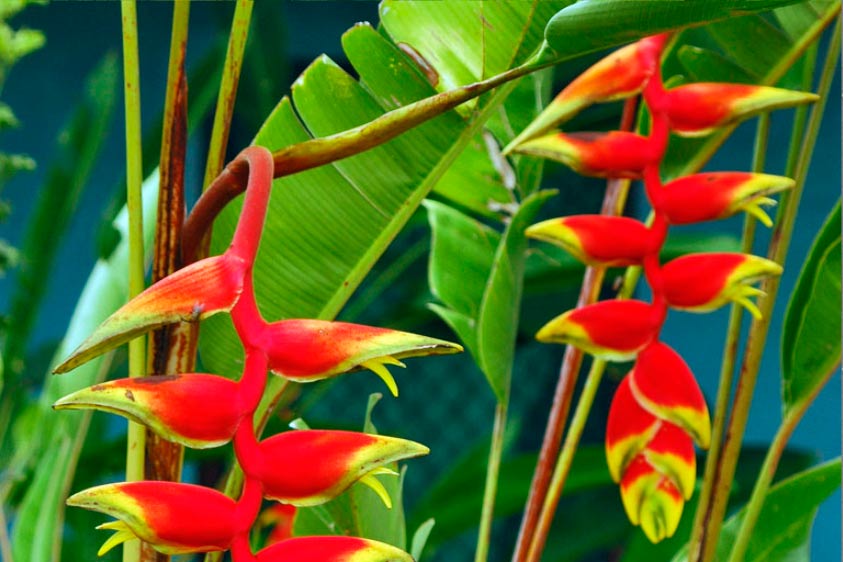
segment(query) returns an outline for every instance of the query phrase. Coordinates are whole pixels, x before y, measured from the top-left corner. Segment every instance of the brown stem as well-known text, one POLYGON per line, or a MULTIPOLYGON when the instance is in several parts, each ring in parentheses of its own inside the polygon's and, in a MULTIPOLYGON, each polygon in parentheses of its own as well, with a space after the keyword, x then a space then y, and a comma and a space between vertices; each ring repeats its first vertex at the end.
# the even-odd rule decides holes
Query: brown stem
MULTIPOLYGON (((512 562, 522 562, 526 559, 553 472, 583 356, 581 350, 569 345, 566 349, 560 369, 559 379, 553 397, 553 401, 522 521, 512 562)), ((607 181, 607 187, 601 209, 601 215, 620 215, 625 204, 629 181, 616 179, 607 181)), ((587 267, 577 304, 577 309, 597 301, 605 275, 605 268, 587 267)), ((626 101, 621 119, 620 130, 629 132, 634 125, 637 107, 637 97, 632 97, 626 101)))

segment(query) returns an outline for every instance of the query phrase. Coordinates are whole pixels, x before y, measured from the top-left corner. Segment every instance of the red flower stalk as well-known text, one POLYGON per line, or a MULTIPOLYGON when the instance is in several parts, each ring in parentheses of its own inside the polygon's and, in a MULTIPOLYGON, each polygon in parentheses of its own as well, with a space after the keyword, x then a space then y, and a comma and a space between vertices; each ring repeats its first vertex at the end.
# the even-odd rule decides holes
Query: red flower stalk
POLYGON ((795 184, 792 179, 773 175, 738 172, 714 172, 691 175, 677 179, 665 185, 661 195, 659 210, 670 224, 690 224, 726 218, 742 211, 746 211, 768 227, 772 226, 772 221, 762 208, 776 203, 767 196, 790 188, 795 184))
POLYGON ((644 257, 658 248, 656 237, 652 236, 650 230, 641 222, 631 218, 596 215, 577 215, 547 220, 529 227, 525 231, 528 237, 548 242, 563 248, 586 265, 597 267, 617 267, 641 264, 644 257))
POLYGON ((666 38, 662 35, 640 41, 611 54, 573 81, 506 150, 558 160, 581 174, 614 178, 642 178, 654 213, 654 223, 649 229, 631 219, 581 216, 554 219, 529 227, 527 235, 561 246, 585 263, 594 266, 642 265, 653 295, 653 303, 621 300, 601 302, 562 314, 545 325, 536 336, 539 341, 570 344, 605 360, 638 360, 618 390, 610 409, 606 440, 607 459, 612 477, 620 483, 622 500, 629 517, 654 543, 675 533, 685 500, 691 497, 695 475, 694 441, 707 448, 711 436, 707 406, 690 370, 678 354, 657 339, 669 307, 701 312, 712 310, 730 301, 740 303, 757 316, 761 313, 749 298, 763 293, 749 285, 763 277, 781 274, 781 266, 768 260, 740 254, 691 254, 661 265, 658 257, 669 226, 724 218, 745 210, 770 227, 772 222, 760 206, 775 203, 767 196, 791 187, 793 180, 769 175, 734 172, 696 174, 662 185, 660 170, 671 132, 687 136, 703 135, 757 113, 814 101, 816 95, 758 86, 707 83, 687 84, 667 91, 662 83, 659 60, 666 38), (555 134, 534 138, 591 103, 620 98, 641 93, 651 117, 650 135, 645 137, 626 132, 555 134))

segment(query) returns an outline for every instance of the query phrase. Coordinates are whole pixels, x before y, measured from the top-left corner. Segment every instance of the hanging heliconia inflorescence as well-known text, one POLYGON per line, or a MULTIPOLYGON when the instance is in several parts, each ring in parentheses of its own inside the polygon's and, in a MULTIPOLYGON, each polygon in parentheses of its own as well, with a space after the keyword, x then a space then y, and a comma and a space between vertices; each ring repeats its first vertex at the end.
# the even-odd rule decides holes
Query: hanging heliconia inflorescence
MULTIPOLYGON (((366 367, 382 378, 395 396, 398 389, 385 364, 402 366, 401 358, 461 351, 460 346, 445 341, 403 332, 346 323, 296 319, 267 323, 258 310, 252 284, 252 271, 263 229, 273 175, 272 153, 261 147, 249 147, 237 157, 249 166, 249 179, 241 215, 230 247, 224 254, 199 261, 155 283, 107 319, 55 372, 65 372, 150 329, 180 321, 197 321, 220 312, 229 312, 246 354, 240 381, 199 373, 115 380, 80 390, 57 401, 56 408, 92 408, 117 413, 145 425, 167 439, 192 448, 216 447, 233 440, 235 454, 245 476, 240 498, 234 500, 213 489, 182 483, 147 481, 101 485, 70 496, 67 504, 100 511, 118 519, 98 527, 116 532, 100 549, 100 555, 126 540, 141 538, 162 553, 173 554, 231 550, 234 562, 290 562, 318 560, 326 562, 363 562, 412 561, 409 554, 393 546, 362 538, 339 536, 289 538, 289 521, 274 543, 253 555, 249 540, 264 498, 292 506, 313 506, 330 500, 356 482, 369 485, 390 508, 391 499, 377 475, 398 474, 388 467, 395 461, 427 454, 427 447, 404 439, 344 431, 300 430, 286 432, 258 442, 253 417, 264 392, 268 371, 296 382, 316 381, 366 367)), ((276 512, 292 515, 295 509, 276 512)))
POLYGON ((695 444, 707 449, 711 437, 708 407, 689 367, 678 354, 658 338, 669 307, 705 313, 732 301, 743 305, 755 316, 761 315, 751 297, 764 294, 750 285, 763 277, 780 275, 782 266, 764 258, 736 253, 701 253, 684 256, 662 265, 658 257, 670 225, 716 220, 745 210, 769 227, 773 223, 761 207, 775 203, 767 196, 793 186, 790 178, 740 172, 700 173, 662 183, 660 169, 671 133, 683 136, 702 136, 754 114, 813 101, 815 95, 762 86, 697 82, 666 90, 661 78, 660 61, 668 36, 659 34, 622 48, 595 64, 566 87, 534 122, 512 142, 506 151, 548 158, 562 162, 583 175, 611 178, 642 179, 654 215, 650 226, 630 218, 593 215, 571 216, 544 221, 527 229, 528 236, 560 246, 588 265, 599 267, 642 266, 652 294, 652 302, 617 300, 600 302, 564 313, 551 321, 537 333, 538 340, 573 345, 603 360, 636 362, 614 395, 607 424, 606 451, 610 474, 620 485, 622 501, 631 523, 639 525, 653 543, 673 535, 677 527, 685 501, 692 497, 696 476, 695 444), (628 98, 641 94, 649 114, 649 134, 645 136, 630 132, 576 133, 547 132, 591 104, 628 98))

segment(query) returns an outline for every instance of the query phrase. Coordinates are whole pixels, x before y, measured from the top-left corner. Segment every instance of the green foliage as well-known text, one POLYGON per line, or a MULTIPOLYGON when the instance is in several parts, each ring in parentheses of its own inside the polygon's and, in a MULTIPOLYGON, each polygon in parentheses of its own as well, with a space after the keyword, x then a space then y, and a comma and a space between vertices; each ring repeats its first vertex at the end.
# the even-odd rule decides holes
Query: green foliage
POLYGON ((781 347, 782 354, 783 398, 785 416, 811 398, 835 371, 841 360, 841 208, 839 202, 819 231, 803 267, 788 306, 783 328, 781 347))

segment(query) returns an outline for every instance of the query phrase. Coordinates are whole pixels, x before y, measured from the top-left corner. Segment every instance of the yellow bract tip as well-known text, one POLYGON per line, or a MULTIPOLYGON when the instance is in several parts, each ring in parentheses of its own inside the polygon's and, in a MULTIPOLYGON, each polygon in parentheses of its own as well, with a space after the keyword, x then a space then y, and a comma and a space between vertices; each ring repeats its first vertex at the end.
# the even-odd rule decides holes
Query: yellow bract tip
POLYGON ((367 486, 375 492, 380 498, 388 509, 392 509, 392 504, 391 499, 387 491, 383 485, 373 474, 379 472, 375 469, 358 480, 361 483, 367 486))
POLYGON ((760 206, 761 202, 768 204, 769 199, 764 197, 762 201, 756 201, 746 206, 745 211, 756 218, 756 219, 767 227, 772 227, 773 223, 772 219, 770 217, 760 206))
POLYGON ((122 521, 114 521, 97 526, 97 529, 104 529, 117 531, 101 546, 97 553, 98 556, 102 556, 115 547, 127 541, 132 540, 137 538, 133 531, 122 521))
POLYGON ((393 396, 398 397, 398 388, 395 380, 384 364, 388 364, 402 367, 406 367, 403 363, 390 356, 386 356, 364 361, 360 365, 372 371, 382 379, 389 389, 393 396))

